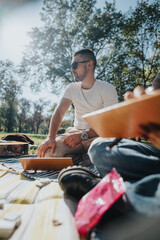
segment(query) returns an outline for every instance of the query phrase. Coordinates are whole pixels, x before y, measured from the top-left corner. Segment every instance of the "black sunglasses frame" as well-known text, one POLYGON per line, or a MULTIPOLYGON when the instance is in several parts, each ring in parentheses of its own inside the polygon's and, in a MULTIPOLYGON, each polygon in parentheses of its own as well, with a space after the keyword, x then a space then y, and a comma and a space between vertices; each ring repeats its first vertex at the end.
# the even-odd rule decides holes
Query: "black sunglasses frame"
POLYGON ((78 64, 80 63, 84 63, 89 62, 92 60, 88 60, 86 61, 82 61, 80 62, 74 61, 71 65, 71 69, 72 67, 75 71, 78 67, 78 64))

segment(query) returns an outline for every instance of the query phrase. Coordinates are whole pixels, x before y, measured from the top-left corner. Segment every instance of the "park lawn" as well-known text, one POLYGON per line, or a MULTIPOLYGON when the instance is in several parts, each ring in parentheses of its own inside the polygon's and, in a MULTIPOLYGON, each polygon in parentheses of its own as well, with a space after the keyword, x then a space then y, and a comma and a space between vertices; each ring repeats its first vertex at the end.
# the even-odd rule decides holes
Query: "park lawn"
POLYGON ((42 141, 47 137, 47 135, 39 134, 24 134, 31 138, 34 142, 34 145, 38 145, 39 146, 42 141))

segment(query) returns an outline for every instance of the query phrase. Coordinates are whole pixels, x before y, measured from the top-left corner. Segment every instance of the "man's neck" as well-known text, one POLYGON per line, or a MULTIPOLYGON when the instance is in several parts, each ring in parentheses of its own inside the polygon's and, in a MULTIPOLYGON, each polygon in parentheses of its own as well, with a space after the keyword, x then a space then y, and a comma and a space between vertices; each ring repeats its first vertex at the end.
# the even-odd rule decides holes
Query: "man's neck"
POLYGON ((91 89, 93 86, 96 80, 94 77, 88 77, 84 79, 83 80, 81 86, 83 89, 91 89))

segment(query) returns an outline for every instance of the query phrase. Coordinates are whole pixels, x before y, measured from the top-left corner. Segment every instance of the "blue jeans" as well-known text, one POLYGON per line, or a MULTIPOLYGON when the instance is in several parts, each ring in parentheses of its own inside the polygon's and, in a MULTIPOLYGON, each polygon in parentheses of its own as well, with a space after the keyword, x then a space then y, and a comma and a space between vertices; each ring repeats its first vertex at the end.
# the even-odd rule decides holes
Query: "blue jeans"
POLYGON ((96 138, 92 143, 89 148, 88 153, 92 162, 97 169, 101 176, 103 177, 114 168, 118 171, 125 181, 136 181, 141 179, 146 176, 154 174, 160 173, 160 151, 158 148, 148 145, 131 140, 126 139, 122 139, 119 143, 109 150, 106 150, 106 147, 115 139, 96 138))

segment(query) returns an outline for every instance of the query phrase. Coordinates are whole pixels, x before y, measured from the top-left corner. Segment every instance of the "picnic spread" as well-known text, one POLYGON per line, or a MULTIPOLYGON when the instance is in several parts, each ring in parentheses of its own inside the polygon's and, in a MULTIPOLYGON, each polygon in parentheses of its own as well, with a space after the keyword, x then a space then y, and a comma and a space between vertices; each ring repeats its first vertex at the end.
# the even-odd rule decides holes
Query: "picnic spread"
MULTIPOLYGON (((0 160, 0 238, 11 239, 57 239, 63 239, 65 234, 65 239, 72 240, 80 239, 74 221, 74 215, 77 203, 64 195, 57 181, 59 170, 24 170, 21 161, 30 159, 34 161, 38 159, 36 154, 30 155, 19 155, 19 152, 9 153, 11 156, 1 157, 0 160)), ((62 165, 67 166, 63 158, 60 159, 60 164, 65 163, 62 165)), ((70 158, 66 158, 68 162, 72 165, 70 158)), ((91 165, 90 170, 95 171, 91 165)), ((20 145, 17 141, 14 145, 20 145)), ((49 161, 53 159, 45 159, 49 161)), ((9 142, 5 144, 9 145, 9 142)))
MULTIPOLYGON (((22 240, 29 239, 52 239, 57 240, 61 239, 70 240, 86 239, 97 240, 119 240, 130 239, 142 240, 159 239, 160 233, 159 225, 160 219, 160 174, 151 174, 135 182, 124 181, 115 168, 110 172, 91 190, 87 194, 83 196, 79 202, 64 194, 59 185, 58 180, 58 176, 61 169, 65 167, 73 165, 70 158, 67 159, 68 163, 64 162, 65 158, 59 159, 62 164, 60 168, 51 169, 58 159, 40 159, 35 155, 28 155, 26 143, 18 143, 7 144, 7 149, 4 143, 0 149, 1 156, 0 159, 0 238, 22 240), (39 163, 43 167, 37 168, 39 163), (48 165, 44 167, 45 160, 48 165), (25 158, 28 162, 26 166, 25 162, 25 158), (3 155, 8 154, 6 157, 3 155), (79 235, 82 234, 83 238, 79 235)), ((101 114, 105 113, 107 117, 115 110, 115 106, 107 109, 103 112, 96 111, 91 119, 96 118, 96 122, 100 128, 97 120, 101 120, 101 114)), ((83 161, 78 165, 85 166, 90 171, 97 174, 98 173, 92 163, 83 161)), ((148 97, 144 96, 144 101, 151 99, 156 102, 155 106, 159 109, 159 90, 157 90, 157 95, 148 97)), ((154 122, 159 123, 159 114, 156 109, 150 117, 158 116, 154 122)), ((84 117, 90 121, 91 114, 84 117)), ((123 138, 124 136, 118 133, 116 137, 123 138)), ((104 137, 111 137, 112 135, 105 135, 104 137)), ((139 100, 135 102, 139 105, 139 100)), ((131 107, 130 102, 127 106, 131 107)), ((137 137, 137 134, 132 137, 137 137)))
MULTIPOLYGON (((63 192, 60 187, 57 181, 58 171, 24 171, 18 157, 2 158, 0 160, 0 234, 7 239, 53 239, 57 240, 65 238, 65 239, 72 240, 80 239, 76 228, 74 216, 78 203, 68 196, 64 196, 63 192)), ((136 239, 142 239, 144 235, 148 240, 154 233, 155 239, 160 235, 159 227, 160 213, 160 196, 159 191, 160 173, 155 176, 150 176, 145 179, 142 179, 141 188, 138 193, 139 186, 138 183, 133 184, 124 182, 127 189, 127 198, 129 198, 129 206, 124 194, 122 199, 121 198, 106 211, 97 224, 91 231, 90 239, 94 240, 95 239, 103 240, 110 239, 136 239), (130 202, 133 206, 130 208, 130 202)), ((32 155, 31 158, 37 157, 36 155, 32 155)), ((94 171, 96 171, 93 168, 86 166, 94 171)), ((23 154, 22 158, 29 157, 24 155, 23 154)))

